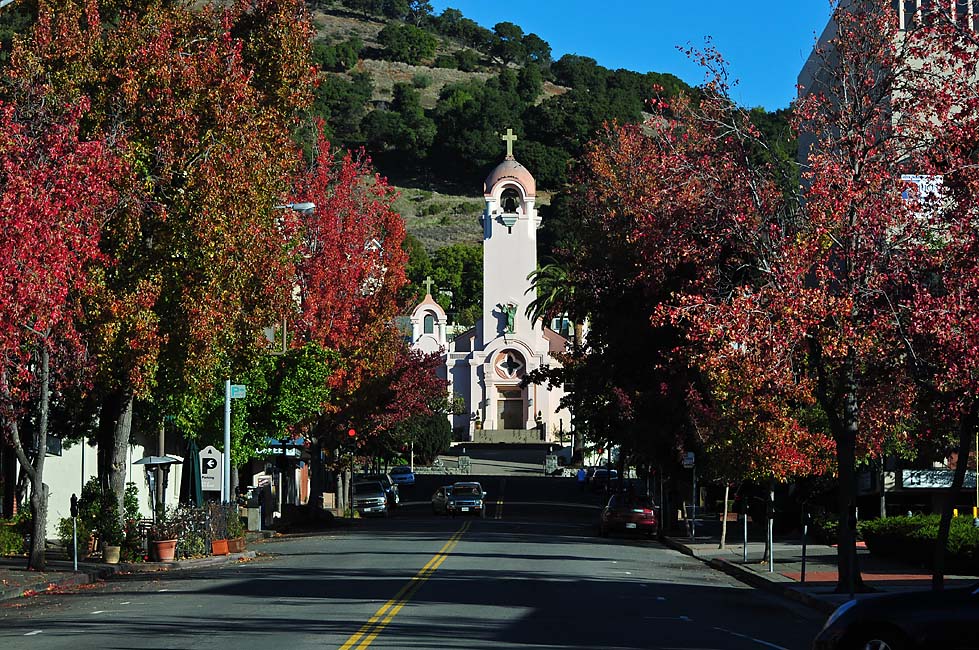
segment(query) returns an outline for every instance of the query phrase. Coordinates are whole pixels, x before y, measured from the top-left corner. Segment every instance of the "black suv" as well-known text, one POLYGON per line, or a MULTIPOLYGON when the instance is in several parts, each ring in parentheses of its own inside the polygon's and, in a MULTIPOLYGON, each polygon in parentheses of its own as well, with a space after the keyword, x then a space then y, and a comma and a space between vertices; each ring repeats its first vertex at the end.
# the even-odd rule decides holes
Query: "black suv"
POLYGON ((398 486, 387 473, 379 474, 368 474, 358 478, 358 480, 367 481, 379 481, 383 487, 388 499, 388 506, 393 507, 399 506, 400 500, 400 495, 398 486))

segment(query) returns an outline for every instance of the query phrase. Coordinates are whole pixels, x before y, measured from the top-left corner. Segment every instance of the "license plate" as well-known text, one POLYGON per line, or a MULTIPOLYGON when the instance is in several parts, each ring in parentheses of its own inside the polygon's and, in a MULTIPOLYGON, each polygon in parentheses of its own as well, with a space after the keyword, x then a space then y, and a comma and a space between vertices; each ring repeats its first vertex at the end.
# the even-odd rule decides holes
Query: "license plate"
POLYGON ((628 522, 625 524, 625 528, 630 529, 635 529, 637 528, 637 524, 633 522, 628 522))
POLYGON ((461 507, 461 511, 463 512, 467 512, 471 509, 468 507, 461 507))

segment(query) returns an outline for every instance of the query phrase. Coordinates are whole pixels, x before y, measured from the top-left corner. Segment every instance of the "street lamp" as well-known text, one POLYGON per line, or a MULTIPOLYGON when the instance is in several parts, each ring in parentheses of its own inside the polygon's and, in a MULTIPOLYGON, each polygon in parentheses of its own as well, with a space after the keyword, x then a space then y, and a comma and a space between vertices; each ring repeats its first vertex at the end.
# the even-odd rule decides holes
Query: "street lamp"
POLYGON ((180 459, 165 455, 160 456, 147 456, 138 460, 133 462, 133 464, 143 465, 146 473, 148 483, 153 483, 152 479, 155 477, 155 483, 153 492, 158 496, 158 501, 153 512, 153 520, 156 521, 157 509, 161 509, 165 508, 165 490, 168 476, 171 465, 183 463, 180 459))

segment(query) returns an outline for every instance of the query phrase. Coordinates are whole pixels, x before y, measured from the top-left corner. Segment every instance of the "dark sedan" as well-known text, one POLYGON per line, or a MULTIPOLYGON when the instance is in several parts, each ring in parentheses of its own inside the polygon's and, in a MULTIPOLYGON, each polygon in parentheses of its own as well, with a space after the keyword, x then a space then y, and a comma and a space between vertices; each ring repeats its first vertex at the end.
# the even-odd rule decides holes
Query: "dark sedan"
POLYGON ((964 588, 954 588, 941 591, 919 591, 885 595, 849 601, 838 608, 829 618, 813 644, 813 650, 979 650, 979 635, 975 632, 979 624, 979 584, 964 588))

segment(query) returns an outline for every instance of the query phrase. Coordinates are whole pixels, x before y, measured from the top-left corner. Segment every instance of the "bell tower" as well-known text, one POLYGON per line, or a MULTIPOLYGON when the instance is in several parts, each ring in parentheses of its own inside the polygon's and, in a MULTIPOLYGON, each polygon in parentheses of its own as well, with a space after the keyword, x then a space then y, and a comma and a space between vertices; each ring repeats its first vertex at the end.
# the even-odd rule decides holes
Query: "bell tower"
POLYGON ((529 171, 513 157, 513 145, 517 136, 509 128, 502 138, 506 143, 507 151, 505 159, 490 172, 484 184, 485 209, 482 217, 484 278, 482 327, 480 332, 481 348, 498 339, 520 339, 530 344, 541 336, 540 327, 535 327, 525 315, 527 305, 536 297, 527 278, 537 267, 537 230, 542 224, 535 207, 536 195, 536 183, 529 171))

